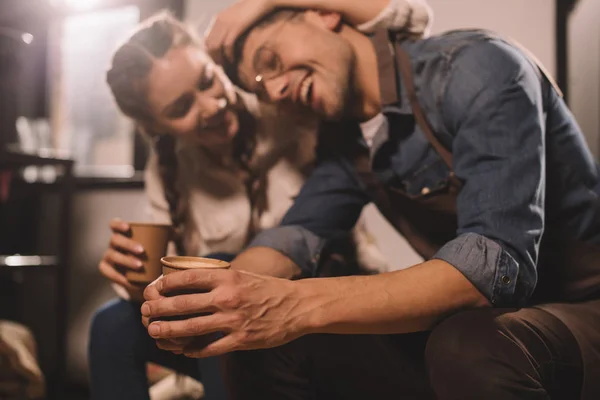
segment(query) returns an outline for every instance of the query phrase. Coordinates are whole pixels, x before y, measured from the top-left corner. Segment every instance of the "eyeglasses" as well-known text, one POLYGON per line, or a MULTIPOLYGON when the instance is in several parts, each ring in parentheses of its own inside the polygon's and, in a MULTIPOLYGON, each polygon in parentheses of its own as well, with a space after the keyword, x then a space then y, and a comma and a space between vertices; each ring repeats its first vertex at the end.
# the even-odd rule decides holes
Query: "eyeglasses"
POLYGON ((262 100, 268 101, 268 94, 266 84, 268 81, 276 78, 284 74, 285 69, 278 52, 271 48, 264 45, 256 51, 254 55, 252 64, 253 68, 253 73, 249 73, 241 71, 239 72, 246 77, 247 84, 243 85, 244 89, 254 93, 262 100))
MULTIPOLYGON (((266 94, 265 82, 280 76, 284 73, 284 66, 280 56, 276 50, 274 45, 268 40, 261 45, 255 53, 252 60, 252 66, 255 73, 254 80, 259 86, 257 94, 266 94)), ((271 33, 272 38, 281 35, 282 30, 286 25, 285 21, 282 21, 275 31, 271 33)))
POLYGON ((267 47, 261 47, 255 54, 253 61, 253 68, 256 73, 255 80, 258 83, 262 83, 280 76, 283 72, 283 64, 279 55, 275 50, 267 47))

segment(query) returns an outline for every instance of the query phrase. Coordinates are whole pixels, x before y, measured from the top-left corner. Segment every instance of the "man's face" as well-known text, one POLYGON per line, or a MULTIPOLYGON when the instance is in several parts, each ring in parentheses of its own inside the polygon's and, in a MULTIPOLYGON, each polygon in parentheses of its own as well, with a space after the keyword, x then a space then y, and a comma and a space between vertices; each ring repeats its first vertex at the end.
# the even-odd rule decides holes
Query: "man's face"
POLYGON ((355 62, 355 55, 352 47, 346 40, 334 31, 340 16, 307 11, 291 20, 284 18, 262 27, 255 28, 247 37, 238 68, 238 74, 242 85, 245 89, 255 93, 263 100, 312 110, 318 115, 327 119, 340 119, 348 113, 351 107, 355 62))

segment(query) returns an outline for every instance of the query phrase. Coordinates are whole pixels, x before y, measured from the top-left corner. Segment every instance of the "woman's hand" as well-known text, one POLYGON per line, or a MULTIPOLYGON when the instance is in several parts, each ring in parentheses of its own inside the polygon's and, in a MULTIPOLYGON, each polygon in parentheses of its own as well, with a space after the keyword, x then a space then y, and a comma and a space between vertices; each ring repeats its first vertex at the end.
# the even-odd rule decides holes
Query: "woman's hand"
POLYGON ((250 27, 254 23, 274 9, 276 7, 274 0, 240 0, 215 16, 205 34, 205 45, 208 52, 216 63, 221 64, 232 61, 233 55, 233 47, 236 39, 250 27))
POLYGON ((145 252, 143 246, 126 236, 130 231, 129 225, 125 222, 119 219, 113 219, 110 223, 110 228, 113 233, 110 240, 109 246, 100 262, 98 267, 102 275, 111 281, 125 288, 130 294, 140 292, 140 288, 130 283, 126 278, 124 274, 127 270, 140 270, 143 266, 140 256, 145 252))
MULTIPOLYGON (((339 13, 347 23, 355 26, 372 20, 390 4, 390 0, 240 0, 218 14, 213 20, 205 35, 205 44, 209 53, 217 63, 232 62, 234 43, 240 35, 261 18, 277 8, 294 8, 339 13)), ((413 0, 412 2, 407 1, 394 5, 399 13, 410 16, 413 11, 427 7, 425 0, 413 0)))

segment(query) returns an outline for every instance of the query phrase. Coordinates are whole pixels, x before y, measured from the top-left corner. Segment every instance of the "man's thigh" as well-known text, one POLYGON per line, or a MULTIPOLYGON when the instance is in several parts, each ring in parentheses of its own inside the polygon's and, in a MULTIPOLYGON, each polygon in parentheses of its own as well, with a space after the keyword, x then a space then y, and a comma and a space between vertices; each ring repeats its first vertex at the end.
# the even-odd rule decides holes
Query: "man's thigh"
POLYGON ((581 390, 583 376, 582 351, 570 326, 554 314, 542 308, 533 307, 520 309, 479 309, 462 312, 450 317, 435 328, 430 336, 426 351, 427 368, 431 383, 439 399, 476 399, 480 398, 509 400, 525 398, 532 399, 577 399, 581 390))
POLYGON ((600 300, 589 301, 571 304, 560 304, 562 303, 540 305, 536 307, 553 315, 566 325, 575 337, 580 349, 584 372, 584 376, 581 399, 586 400, 591 400, 600 399, 600 300))
MULTIPOLYGON (((445 320, 431 334, 421 333, 398 335, 310 335, 275 349, 236 353, 229 356, 227 374, 235 399, 252 398, 276 398, 284 400, 325 399, 396 399, 399 395, 404 399, 423 399, 434 398, 427 375, 432 374, 433 383, 444 392, 441 398, 459 398, 462 390, 466 396, 477 396, 478 385, 485 391, 484 395, 501 396, 521 393, 539 395, 540 398, 577 398, 582 383, 582 350, 579 342, 582 337, 595 347, 587 347, 593 351, 583 357, 593 359, 585 374, 600 377, 600 357, 600 302, 581 304, 554 304, 522 309, 482 309, 462 312, 445 320), (424 365, 426 343, 429 365, 424 365)), ((583 390, 583 395, 596 393, 600 379, 591 379, 583 390)), ((600 398, 587 395, 584 399, 600 398)))
POLYGON ((283 400, 360 399, 428 399, 433 398, 427 382, 423 357, 427 334, 419 333, 403 335, 310 335, 275 349, 236 353, 229 356, 227 372, 229 386, 233 391, 233 399, 256 398, 275 398, 283 400))

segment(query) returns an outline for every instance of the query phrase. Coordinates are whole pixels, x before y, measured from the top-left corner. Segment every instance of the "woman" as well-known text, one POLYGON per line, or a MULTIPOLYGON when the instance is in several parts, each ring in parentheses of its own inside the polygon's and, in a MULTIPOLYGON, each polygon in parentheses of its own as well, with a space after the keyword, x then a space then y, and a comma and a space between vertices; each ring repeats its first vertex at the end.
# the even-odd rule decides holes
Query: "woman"
MULTIPOLYGON (((160 15, 145 22, 131 38, 115 53, 107 81, 121 110, 135 121, 148 138, 153 148, 146 171, 146 186, 155 220, 174 224, 176 228, 173 250, 179 254, 200 255, 228 259, 241 250, 256 232, 276 225, 290 206, 312 164, 315 138, 313 121, 303 123, 257 102, 255 98, 235 90, 219 68, 214 64, 182 25, 167 15, 160 15), (289 134, 289 129, 300 129, 303 134, 289 134)), ((90 345, 90 362, 93 399, 149 399, 145 365, 149 360, 204 382, 207 398, 224 398, 216 363, 212 360, 195 360, 158 350, 140 322, 139 304, 120 299, 104 307, 95 317, 92 325, 90 345)), ((144 251, 124 235, 130 229, 123 221, 115 220, 110 223, 113 234, 109 248, 99 266, 101 273, 134 298, 139 298, 140 290, 128 282, 120 272, 124 268, 139 269, 136 255, 144 251)), ((362 230, 356 230, 358 260, 361 265, 373 269, 384 269, 385 265, 362 230)))

